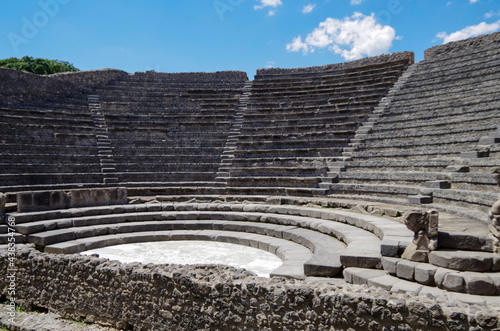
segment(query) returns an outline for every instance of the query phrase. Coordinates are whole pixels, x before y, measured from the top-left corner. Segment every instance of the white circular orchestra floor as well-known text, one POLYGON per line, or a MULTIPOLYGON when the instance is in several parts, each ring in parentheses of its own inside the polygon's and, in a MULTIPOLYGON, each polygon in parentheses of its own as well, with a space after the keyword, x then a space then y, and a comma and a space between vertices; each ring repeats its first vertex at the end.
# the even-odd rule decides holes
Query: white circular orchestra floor
POLYGON ((151 242, 127 244, 112 246, 81 252, 86 255, 97 254, 102 258, 107 258, 111 260, 117 260, 124 263, 139 262, 146 264, 150 263, 161 264, 179 264, 183 265, 202 264, 218 264, 231 266, 239 268, 244 268, 255 273, 259 276, 264 277, 269 277, 270 272, 277 268, 282 264, 282 260, 275 255, 260 249, 234 244, 217 242, 203 241, 168 241, 164 242, 151 242))

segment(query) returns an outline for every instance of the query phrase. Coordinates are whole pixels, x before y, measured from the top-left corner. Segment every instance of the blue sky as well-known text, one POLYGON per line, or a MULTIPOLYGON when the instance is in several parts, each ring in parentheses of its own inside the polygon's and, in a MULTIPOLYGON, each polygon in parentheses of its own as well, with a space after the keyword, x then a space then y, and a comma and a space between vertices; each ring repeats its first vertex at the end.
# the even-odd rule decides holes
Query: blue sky
POLYGON ((238 70, 246 71, 252 79, 256 69, 270 67, 301 67, 343 62, 367 56, 400 51, 413 51, 417 61, 423 60, 424 49, 450 41, 500 30, 500 0, 428 0, 424 1, 410 0, 201 0, 174 1, 170 0, 23 0, 19 1, 4 1, 0 15, 0 58, 31 56, 69 61, 82 70, 114 68, 131 72, 151 70, 171 72, 238 70))

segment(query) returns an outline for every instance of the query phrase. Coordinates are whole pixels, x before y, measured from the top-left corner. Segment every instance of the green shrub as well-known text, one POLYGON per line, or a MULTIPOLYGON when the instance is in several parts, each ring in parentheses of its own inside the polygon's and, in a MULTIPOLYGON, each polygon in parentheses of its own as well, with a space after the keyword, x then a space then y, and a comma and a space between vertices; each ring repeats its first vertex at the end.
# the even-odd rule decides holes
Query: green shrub
POLYGON ((16 58, 11 58, 0 60, 0 67, 9 68, 33 73, 41 75, 47 75, 55 73, 75 71, 81 71, 68 62, 57 60, 50 60, 25 56, 20 59, 16 58))

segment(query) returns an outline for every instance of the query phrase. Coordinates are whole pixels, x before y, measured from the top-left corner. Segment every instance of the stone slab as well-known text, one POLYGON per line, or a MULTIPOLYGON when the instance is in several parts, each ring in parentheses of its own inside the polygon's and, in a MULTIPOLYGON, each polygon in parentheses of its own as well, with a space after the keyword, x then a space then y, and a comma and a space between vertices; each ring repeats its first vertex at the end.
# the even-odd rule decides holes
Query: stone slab
POLYGON ((401 293, 406 293, 414 295, 418 295, 421 290, 424 287, 421 285, 413 282, 402 280, 400 280, 396 283, 395 283, 391 289, 392 292, 401 293))
POLYGON ((396 277, 395 277, 388 275, 383 275, 381 276, 368 279, 367 283, 368 285, 377 287, 382 288, 388 291, 392 289, 392 287, 400 280, 396 277))
POLYGON ((433 265, 450 269, 462 271, 469 271, 482 272, 491 270, 493 262, 493 253, 463 251, 447 250, 442 250, 440 251, 434 251, 429 254, 429 263, 433 264, 433 265))

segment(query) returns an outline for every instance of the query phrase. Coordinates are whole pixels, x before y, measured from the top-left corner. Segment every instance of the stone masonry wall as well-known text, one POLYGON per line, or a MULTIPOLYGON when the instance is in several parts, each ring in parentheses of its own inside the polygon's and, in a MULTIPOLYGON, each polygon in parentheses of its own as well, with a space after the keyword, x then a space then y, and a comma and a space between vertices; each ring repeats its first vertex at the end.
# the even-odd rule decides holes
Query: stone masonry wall
POLYGON ((114 80, 130 80, 128 79, 155 81, 161 82, 176 81, 208 82, 215 81, 243 82, 247 80, 247 76, 245 72, 235 71, 229 71, 210 73, 162 73, 150 72, 130 74, 121 70, 109 69, 75 72, 62 73, 45 76, 4 68, 0 68, 0 104, 5 106, 21 104, 28 105, 33 101, 46 100, 57 98, 62 98, 76 94, 87 93, 94 88, 105 85, 114 80))
MULTIPOLYGON (((256 277, 241 269, 217 266, 189 266, 125 264, 89 256, 69 255, 52 255, 38 252, 32 249, 24 249, 16 253, 16 267, 15 294, 16 304, 29 308, 44 307, 65 317, 110 325, 126 330, 327 330, 333 329, 338 330, 482 330, 500 327, 497 314, 487 308, 440 302, 430 298, 415 298, 405 295, 392 295, 382 290, 352 285, 323 285, 280 279, 265 279, 256 277)), ((10 285, 5 282, 6 277, 1 277, 0 282, 1 299, 5 300, 10 285)), ((1 253, 0 258, 0 270, 7 270, 8 264, 7 253, 1 253)))
POLYGON ((257 71, 257 75, 284 74, 319 73, 326 71, 335 70, 342 70, 385 63, 399 61, 407 61, 409 65, 414 63, 414 52, 397 52, 399 53, 394 53, 371 57, 365 58, 358 60, 342 63, 319 66, 299 68, 284 69, 280 68, 275 68, 261 69, 257 71))
POLYGON ((127 204, 127 190, 124 186, 120 188, 100 188, 80 189, 64 190, 42 191, 36 191, 22 192, 17 194, 17 208, 19 212, 27 212, 49 210, 64 209, 84 207, 127 204))
POLYGON ((118 70, 113 70, 109 69, 101 70, 63 73, 45 76, 4 68, 0 68, 0 104, 5 105, 28 104, 32 101, 63 97, 73 94, 82 93, 82 90, 106 84, 110 80, 127 77, 128 73, 118 70))
POLYGON ((446 44, 437 46, 430 48, 425 51, 425 60, 437 57, 449 55, 455 53, 477 49, 484 47, 487 45, 496 43, 500 48, 500 32, 496 32, 498 33, 494 33, 473 38, 454 42, 450 42, 446 44))

